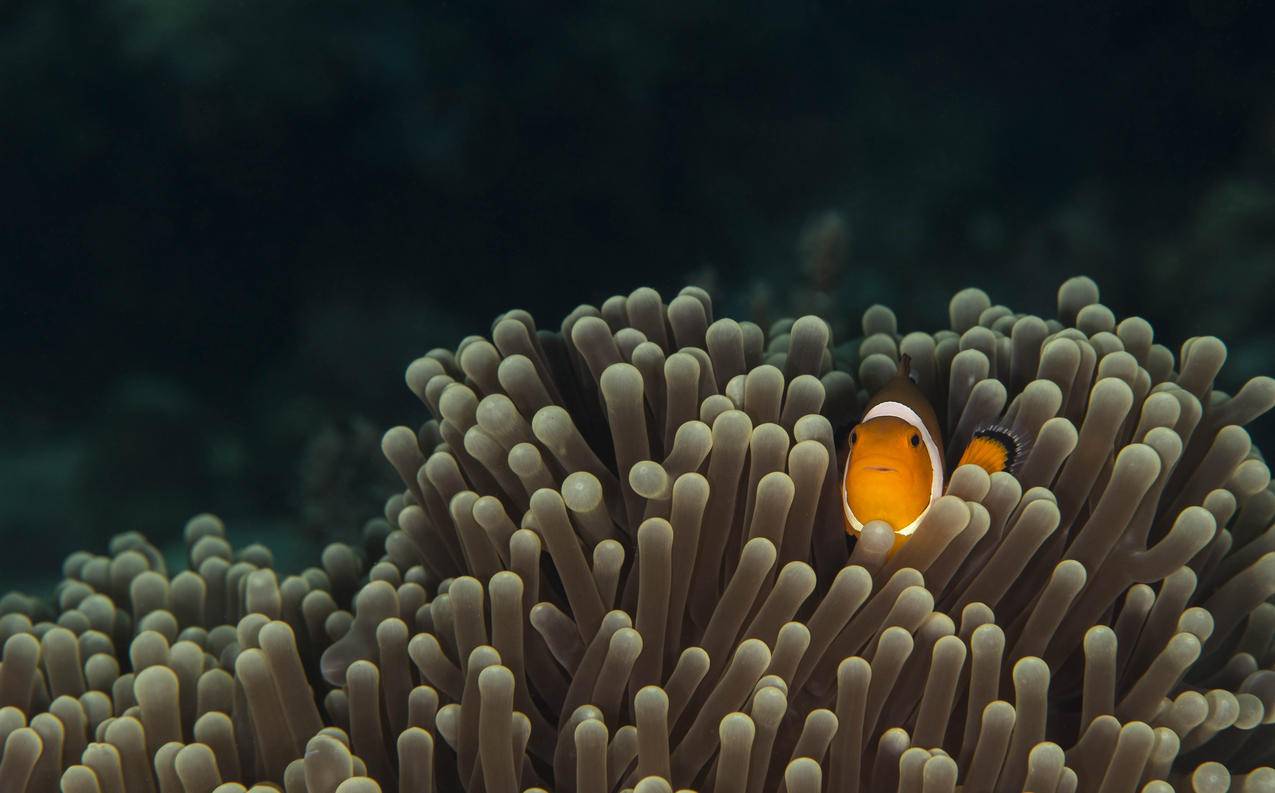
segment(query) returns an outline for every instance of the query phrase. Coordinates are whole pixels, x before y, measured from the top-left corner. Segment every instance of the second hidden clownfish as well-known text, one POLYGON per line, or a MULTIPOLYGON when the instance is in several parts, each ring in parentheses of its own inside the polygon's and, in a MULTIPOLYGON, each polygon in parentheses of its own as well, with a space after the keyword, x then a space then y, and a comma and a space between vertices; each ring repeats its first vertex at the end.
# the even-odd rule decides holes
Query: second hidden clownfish
MULTIPOLYGON (((914 532, 934 502, 943 495, 945 482, 943 441, 935 412, 918 386, 910 378, 910 357, 902 355, 895 376, 871 399, 860 422, 851 430, 843 484, 843 507, 847 533, 858 534, 868 522, 878 520, 888 523, 895 531, 896 545, 914 532)), ((975 430, 957 465, 974 464, 991 473, 1003 471, 1013 473, 1027 452, 1028 440, 1009 428, 993 425, 975 430)))

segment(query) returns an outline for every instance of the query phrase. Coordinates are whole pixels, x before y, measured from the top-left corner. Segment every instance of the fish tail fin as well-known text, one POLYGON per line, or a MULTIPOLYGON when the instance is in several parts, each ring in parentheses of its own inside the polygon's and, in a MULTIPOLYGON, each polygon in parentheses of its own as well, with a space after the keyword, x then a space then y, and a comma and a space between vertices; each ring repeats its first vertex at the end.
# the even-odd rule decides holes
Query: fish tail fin
POLYGON ((1013 474, 1017 472, 1030 449, 1030 440, 1021 433, 1001 425, 987 425, 974 432, 957 465, 973 464, 982 468, 990 474, 1002 471, 1013 474))

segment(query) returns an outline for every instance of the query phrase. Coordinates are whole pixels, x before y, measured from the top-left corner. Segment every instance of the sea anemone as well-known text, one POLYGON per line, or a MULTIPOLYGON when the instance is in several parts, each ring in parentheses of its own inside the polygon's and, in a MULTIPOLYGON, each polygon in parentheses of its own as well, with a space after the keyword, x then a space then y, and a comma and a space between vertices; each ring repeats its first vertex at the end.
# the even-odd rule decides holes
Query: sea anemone
POLYGON ((834 346, 827 322, 811 315, 762 327, 714 317, 708 294, 690 287, 667 303, 650 288, 574 310, 556 331, 540 330, 523 310, 499 316, 489 336, 430 352, 407 367, 406 381, 430 415, 419 428, 391 428, 381 446, 404 483, 357 547, 328 545, 318 566, 280 579, 265 547, 232 548, 219 519, 199 515, 185 529, 188 569, 173 575, 156 549, 134 532, 113 538, 108 555, 72 554, 51 603, 12 594, 1 603, 0 792, 201 793, 278 789, 293 793, 478 791, 820 793, 1275 791, 1275 604, 1275 498, 1268 469, 1242 427, 1275 405, 1275 379, 1254 378, 1231 397, 1213 388, 1227 351, 1215 337, 1189 338, 1176 358, 1137 316, 1118 321, 1088 278, 1061 286, 1056 320, 1015 313, 972 288, 951 299, 949 329, 901 334, 892 311, 877 305, 863 313, 861 341, 834 346), (979 425, 996 420, 1035 440, 1017 475, 960 467, 910 540, 896 548, 891 528, 875 521, 853 539, 843 529, 838 467, 844 431, 905 353, 955 452, 979 425))

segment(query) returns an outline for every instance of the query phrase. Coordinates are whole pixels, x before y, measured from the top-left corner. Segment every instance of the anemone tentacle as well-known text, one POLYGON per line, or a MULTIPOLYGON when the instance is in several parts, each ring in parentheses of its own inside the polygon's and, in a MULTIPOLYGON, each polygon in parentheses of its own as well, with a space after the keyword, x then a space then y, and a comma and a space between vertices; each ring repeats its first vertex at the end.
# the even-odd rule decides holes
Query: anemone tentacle
POLYGON ((945 330, 903 333, 891 311, 876 305, 863 316, 866 338, 839 344, 826 321, 810 316, 762 327, 715 316, 710 296, 692 286, 667 302, 650 288, 576 309, 553 331, 518 309, 497 317, 488 335, 429 352, 407 366, 406 383, 422 404, 423 422, 387 431, 382 450, 404 483, 357 544, 325 547, 319 565, 284 577, 262 546, 232 547, 218 518, 198 515, 185 526, 186 570, 171 571, 159 551, 136 532, 114 537, 105 556, 81 551, 68 558, 51 603, 11 593, 0 602, 0 790, 16 793, 226 793, 249 790, 324 793, 765 791, 862 792, 1275 791, 1275 497, 1268 468, 1243 427, 1275 405, 1275 380, 1256 377, 1232 396, 1214 389, 1227 349, 1214 337, 1189 338, 1174 355, 1137 316, 1118 321, 1089 278, 1072 278, 1059 289, 1056 318, 1015 314, 972 288, 954 296, 945 330), (890 526, 870 521, 853 540, 843 533, 838 437, 897 366, 905 354, 953 449, 988 421, 1033 441, 1015 475, 961 466, 909 539, 896 547, 890 526))

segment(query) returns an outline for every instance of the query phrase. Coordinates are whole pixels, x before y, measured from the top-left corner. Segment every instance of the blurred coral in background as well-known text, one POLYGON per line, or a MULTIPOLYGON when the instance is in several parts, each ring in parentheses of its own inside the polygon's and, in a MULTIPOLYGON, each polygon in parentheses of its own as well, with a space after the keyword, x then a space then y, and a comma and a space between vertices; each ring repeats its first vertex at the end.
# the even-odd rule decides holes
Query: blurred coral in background
POLYGON ((11 0, 0 12, 0 100, 5 108, 0 236, 0 367, 0 471, 0 537, 46 537, 36 569, 50 568, 71 549, 121 528, 114 515, 170 542, 192 509, 215 508, 251 537, 298 529, 306 444, 359 415, 381 427, 406 407, 390 372, 413 352, 487 330, 485 318, 510 306, 562 317, 579 302, 649 284, 665 291, 710 272, 719 302, 740 318, 825 312, 839 339, 858 334, 853 317, 873 303, 893 304, 910 324, 941 314, 948 294, 972 281, 986 285, 995 300, 1042 311, 1060 273, 1100 272, 1108 304, 1145 315, 1168 337, 1185 339, 1206 329, 1229 339, 1235 380, 1275 368, 1265 299, 1271 282, 1275 123, 1270 4, 1231 3, 935 9, 932 3, 599 5, 552 9, 504 4, 381 3, 372 8, 344 4, 11 0))

